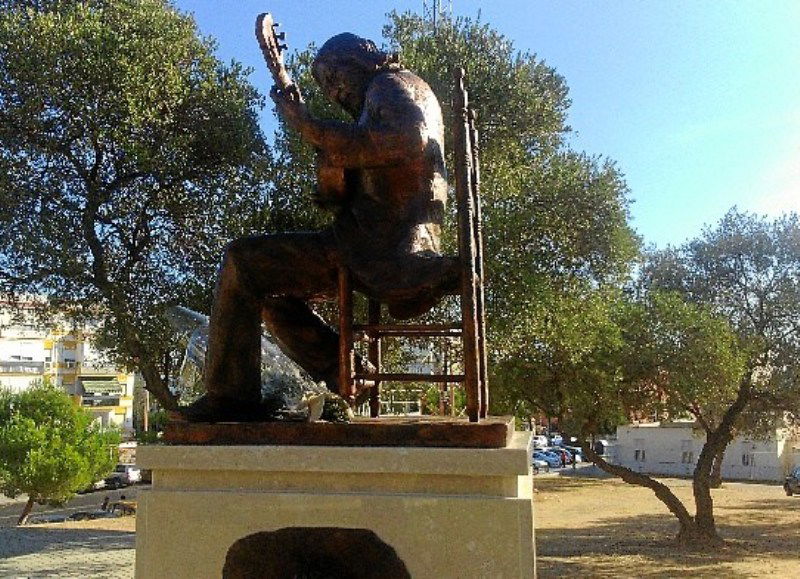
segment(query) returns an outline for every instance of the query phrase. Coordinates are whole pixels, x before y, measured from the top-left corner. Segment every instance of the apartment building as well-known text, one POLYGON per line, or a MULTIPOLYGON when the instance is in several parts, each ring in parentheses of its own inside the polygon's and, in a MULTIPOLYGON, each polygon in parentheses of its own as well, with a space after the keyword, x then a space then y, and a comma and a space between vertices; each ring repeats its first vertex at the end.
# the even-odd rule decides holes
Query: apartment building
POLYGON ((72 396, 76 402, 89 410, 101 425, 116 425, 126 434, 133 433, 133 403, 134 375, 115 368, 104 361, 102 354, 91 346, 91 328, 75 328, 57 320, 42 326, 34 315, 35 302, 17 304, 13 307, 7 303, 0 302, 0 386, 14 390, 27 389, 33 382, 47 379, 72 396))

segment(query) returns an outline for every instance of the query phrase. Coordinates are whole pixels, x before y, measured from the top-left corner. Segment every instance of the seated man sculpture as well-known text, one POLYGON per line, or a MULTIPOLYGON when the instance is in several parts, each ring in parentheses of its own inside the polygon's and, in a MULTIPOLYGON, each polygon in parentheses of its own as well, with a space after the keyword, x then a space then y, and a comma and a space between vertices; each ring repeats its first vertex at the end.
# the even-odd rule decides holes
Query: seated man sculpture
POLYGON ((425 312, 458 287, 457 259, 440 255, 440 233, 447 193, 442 115, 438 101, 428 85, 366 39, 345 32, 330 39, 320 49, 313 64, 313 75, 327 97, 340 105, 354 120, 353 124, 312 118, 295 85, 270 93, 286 123, 318 151, 317 202, 336 213, 332 226, 319 232, 280 233, 239 239, 228 245, 219 274, 211 317, 204 381, 208 392, 196 403, 183 409, 183 418, 195 421, 241 421, 265 419, 260 387, 260 335, 263 323, 287 355, 333 392, 338 392, 338 335, 310 308, 309 301, 335 298, 339 267, 348 268, 355 289, 387 305, 392 316, 403 320, 425 312))

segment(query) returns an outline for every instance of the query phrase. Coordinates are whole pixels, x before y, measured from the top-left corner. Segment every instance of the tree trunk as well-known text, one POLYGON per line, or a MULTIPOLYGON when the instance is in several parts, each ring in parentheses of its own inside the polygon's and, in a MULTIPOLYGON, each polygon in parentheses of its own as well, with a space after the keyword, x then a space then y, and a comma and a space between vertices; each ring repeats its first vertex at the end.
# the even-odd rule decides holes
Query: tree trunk
POLYGON ((171 392, 154 365, 148 360, 143 360, 140 356, 138 365, 144 379, 146 389, 152 394, 165 410, 176 410, 178 406, 176 397, 171 392))
POLYGON ((694 520, 684 505, 667 486, 643 473, 639 473, 622 466, 608 463, 590 447, 586 440, 587 434, 583 432, 581 438, 581 447, 585 456, 604 471, 621 478, 626 483, 651 489, 655 494, 677 518, 682 529, 694 527, 694 520))
POLYGON ((711 533, 704 529, 694 520, 691 524, 687 525, 681 524, 676 540, 682 546, 695 551, 704 551, 721 547, 724 543, 715 530, 711 533))
POLYGON ((721 471, 725 453, 726 447, 723 447, 716 455, 713 462, 712 469, 709 481, 710 488, 717 489, 722 487, 722 478, 721 471))
POLYGON ((645 474, 636 472, 623 466, 611 464, 598 455, 594 451, 586 441, 585 431, 582 435, 581 447, 585 456, 604 471, 621 478, 627 483, 651 489, 658 499, 662 501, 678 520, 679 524, 679 531, 676 537, 679 543, 684 546, 696 550, 702 550, 719 545, 721 541, 714 530, 713 535, 708 535, 705 531, 689 513, 683 504, 667 486, 645 474))
POLYGON ((726 410, 716 430, 708 432, 706 442, 702 449, 695 468, 693 478, 693 492, 696 506, 695 521, 703 536, 718 543, 723 543, 717 532, 713 511, 713 499, 711 495, 711 472, 715 458, 724 451, 732 438, 734 425, 749 401, 751 396, 751 377, 749 372, 741 381, 736 400, 726 410))
POLYGON ((34 499, 31 497, 29 497, 17 522, 17 526, 25 525, 34 505, 34 499))
POLYGON ((99 211, 103 198, 108 196, 109 192, 101 190, 93 179, 86 182, 87 192, 86 205, 81 221, 83 235, 92 256, 90 267, 93 285, 100 291, 115 319, 117 327, 122 336, 122 346, 125 352, 137 360, 137 365, 144 378, 146 387, 166 410, 177 410, 177 399, 171 392, 157 369, 157 364, 141 339, 127 298, 109 278, 106 249, 97 234, 97 226, 99 222, 99 211))

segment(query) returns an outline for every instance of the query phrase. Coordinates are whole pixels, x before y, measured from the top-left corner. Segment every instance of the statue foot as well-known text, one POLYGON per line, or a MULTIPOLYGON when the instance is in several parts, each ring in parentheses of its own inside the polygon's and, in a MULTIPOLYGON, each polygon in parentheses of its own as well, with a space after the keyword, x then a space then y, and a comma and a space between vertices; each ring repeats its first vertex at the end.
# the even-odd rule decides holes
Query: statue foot
POLYGON ((190 405, 168 413, 171 420, 183 422, 206 422, 210 423, 221 422, 252 422, 265 421, 271 418, 270 411, 260 403, 243 401, 236 399, 221 397, 216 397, 206 394, 190 405))

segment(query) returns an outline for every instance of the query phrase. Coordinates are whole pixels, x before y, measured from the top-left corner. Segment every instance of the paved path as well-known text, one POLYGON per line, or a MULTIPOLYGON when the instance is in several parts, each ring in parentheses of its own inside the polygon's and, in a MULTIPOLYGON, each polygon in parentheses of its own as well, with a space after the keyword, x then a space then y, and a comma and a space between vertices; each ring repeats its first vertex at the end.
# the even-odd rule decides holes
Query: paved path
POLYGON ((135 532, 120 530, 102 530, 91 528, 59 528, 58 524, 13 528, 0 528, 0 577, 17 578, 64 577, 76 577, 122 579, 131 579, 134 574, 135 551, 134 546, 135 532))
MULTIPOLYGON (((135 518, 127 517, 89 521, 45 524, 34 524, 17 528, 13 524, 23 505, 17 501, 5 501, 0 506, 0 553, 0 578, 86 577, 91 578, 130 579, 134 576, 135 544, 135 518)), ((129 488, 109 493, 97 493, 77 497, 64 508, 55 508, 37 505, 34 510, 34 516, 57 514, 68 514, 77 510, 94 510, 105 495, 111 495, 112 500, 119 500, 119 495, 127 493, 130 498, 135 498, 138 489, 129 488)))

